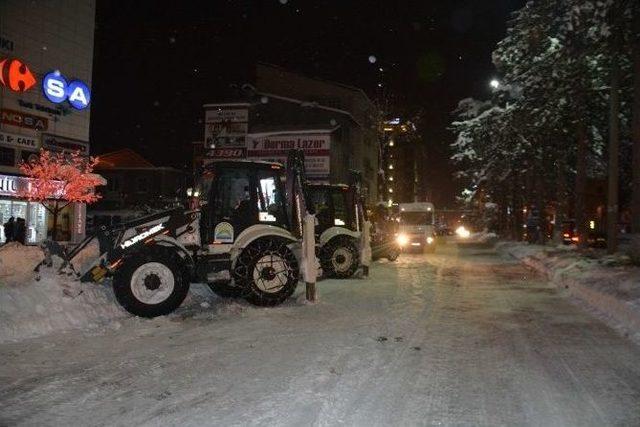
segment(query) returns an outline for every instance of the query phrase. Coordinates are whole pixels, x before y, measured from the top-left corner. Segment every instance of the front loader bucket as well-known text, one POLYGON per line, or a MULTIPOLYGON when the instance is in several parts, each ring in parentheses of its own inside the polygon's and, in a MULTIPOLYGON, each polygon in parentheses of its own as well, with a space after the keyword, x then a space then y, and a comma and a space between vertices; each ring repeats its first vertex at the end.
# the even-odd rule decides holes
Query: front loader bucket
MULTIPOLYGON (((62 265, 59 267, 58 272, 69 271, 77 277, 85 279, 86 273, 100 264, 101 255, 99 241, 96 235, 92 235, 85 238, 77 245, 70 250, 57 242, 50 240, 42 242, 41 247, 45 256, 44 260, 34 269, 37 271, 44 265, 49 267, 53 266, 52 256, 59 256, 63 261, 62 265)), ((98 280, 102 277, 89 277, 88 280, 98 280)))
POLYGON ((95 234, 86 238, 71 250, 68 253, 66 260, 70 267, 80 278, 90 280, 100 280, 106 272, 106 269, 100 277, 92 277, 86 278, 87 273, 95 267, 99 265, 102 258, 102 254, 100 248, 99 240, 95 234))

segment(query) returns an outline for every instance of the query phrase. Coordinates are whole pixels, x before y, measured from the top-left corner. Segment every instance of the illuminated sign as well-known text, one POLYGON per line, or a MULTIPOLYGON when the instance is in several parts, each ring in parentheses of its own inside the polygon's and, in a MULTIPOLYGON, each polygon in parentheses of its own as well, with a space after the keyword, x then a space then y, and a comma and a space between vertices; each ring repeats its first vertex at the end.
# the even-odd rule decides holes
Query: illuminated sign
POLYGON ((88 142, 73 139, 44 133, 42 135, 42 147, 51 151, 72 153, 70 152, 80 152, 80 154, 87 155, 89 154, 89 146, 88 142))
POLYGON ((39 130, 47 130, 48 126, 48 119, 43 117, 23 113, 18 111, 7 109, 0 109, 0 123, 2 123, 23 128, 39 130))
POLYGON ((67 90, 69 103, 75 108, 79 110, 86 108, 89 104, 91 95, 88 86, 83 82, 79 80, 75 80, 70 82, 67 90))
POLYGON ((89 106, 91 95, 89 88, 85 83, 79 80, 75 80, 68 82, 62 74, 56 70, 45 75, 42 82, 43 93, 48 100, 54 103, 61 103, 67 100, 73 108, 80 110, 87 108, 89 106))
POLYGON ((36 138, 28 136, 19 135, 0 131, 0 144, 15 146, 21 148, 30 148, 35 149, 39 148, 39 144, 36 138))
POLYGON ((0 61, 0 85, 6 87, 15 92, 25 92, 35 85, 36 79, 29 69, 26 64, 17 59, 4 59, 0 61))
POLYGON ((7 175, 0 175, 0 196, 10 196, 17 197, 19 191, 24 190, 28 188, 30 184, 30 179, 23 177, 7 175))
POLYGON ((68 84, 65 78, 61 75, 59 71, 55 71, 45 75, 42 82, 44 94, 48 100, 54 103, 61 103, 66 100, 67 96, 67 90, 68 84))
POLYGON ((18 182, 19 178, 15 176, 0 175, 0 195, 11 196, 16 195, 18 188, 18 182))

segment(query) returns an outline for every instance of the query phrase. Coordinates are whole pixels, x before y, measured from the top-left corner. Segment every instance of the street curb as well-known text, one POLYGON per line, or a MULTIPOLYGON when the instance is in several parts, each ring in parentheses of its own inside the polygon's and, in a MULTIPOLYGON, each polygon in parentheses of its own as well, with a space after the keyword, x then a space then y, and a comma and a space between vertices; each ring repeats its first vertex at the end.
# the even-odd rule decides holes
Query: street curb
POLYGON ((548 278, 550 282, 558 288, 567 290, 570 296, 574 298, 596 312, 599 318, 616 330, 622 329, 622 334, 640 345, 640 311, 627 301, 623 301, 608 294, 593 289, 585 285, 574 279, 565 277, 559 272, 555 272, 544 265, 542 261, 534 256, 518 257, 506 248, 505 252, 525 265, 548 278))

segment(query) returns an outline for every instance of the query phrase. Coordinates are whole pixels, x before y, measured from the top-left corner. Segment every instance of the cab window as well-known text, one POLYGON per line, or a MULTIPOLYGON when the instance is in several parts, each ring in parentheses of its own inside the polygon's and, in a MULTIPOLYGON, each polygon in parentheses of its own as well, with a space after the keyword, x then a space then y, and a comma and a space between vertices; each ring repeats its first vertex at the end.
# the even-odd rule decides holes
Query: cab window
POLYGON ((330 193, 323 188, 314 188, 312 187, 310 191, 310 197, 316 212, 316 217, 318 222, 317 231, 320 233, 333 226, 334 220, 332 209, 332 205, 330 193))
POLYGON ((339 190, 332 192, 332 200, 333 208, 334 212, 333 225, 338 226, 349 227, 350 225, 349 217, 348 212, 346 200, 346 191, 339 190))
POLYGON ((282 184, 279 179, 278 175, 275 171, 267 170, 267 171, 257 171, 257 194, 256 201, 258 212, 258 221, 262 223, 285 225, 284 201, 284 195, 282 189, 282 184))
POLYGON ((216 172, 215 180, 211 187, 208 210, 211 214, 208 228, 208 241, 221 241, 222 239, 215 235, 216 226, 223 222, 230 223, 233 228, 232 233, 225 229, 224 242, 232 242, 241 231, 258 222, 258 212, 256 208, 255 195, 251 195, 251 174, 247 168, 238 168, 228 169, 222 168, 216 172))

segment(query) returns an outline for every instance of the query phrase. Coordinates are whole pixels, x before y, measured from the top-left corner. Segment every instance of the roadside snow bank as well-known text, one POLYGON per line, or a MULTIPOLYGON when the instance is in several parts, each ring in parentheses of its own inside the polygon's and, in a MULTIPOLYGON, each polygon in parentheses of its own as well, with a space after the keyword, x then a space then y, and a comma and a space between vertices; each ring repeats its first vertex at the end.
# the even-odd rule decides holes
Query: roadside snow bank
MULTIPOLYGON (((110 283, 82 283, 70 276, 58 274, 58 269, 62 262, 61 258, 53 257, 54 267, 41 267, 39 281, 33 269, 44 258, 41 250, 37 247, 30 247, 17 244, 9 244, 0 248, 0 343, 27 339, 50 334, 75 330, 120 329, 122 320, 134 318, 116 302, 110 283)), ((227 308, 228 304, 219 304, 220 301, 205 284, 191 284, 190 292, 179 310, 170 316, 182 316, 215 306, 215 309, 205 310, 206 315, 211 315, 227 308)), ((147 319, 137 319, 134 321, 144 321, 147 319)))
POLYGON ((41 281, 32 280, 20 286, 0 286, 0 342, 17 341, 57 332, 61 332, 77 329, 91 329, 108 326, 120 327, 116 320, 129 315, 117 305, 110 288, 103 285, 81 283, 58 275, 54 269, 43 269, 41 281))
POLYGON ((0 342, 17 341, 56 332, 68 331, 74 329, 91 329, 108 325, 118 327, 118 323, 113 321, 128 315, 117 304, 110 288, 103 285, 88 283, 81 283, 65 275, 58 275, 57 268, 62 260, 54 257, 56 264, 51 268, 42 268, 40 281, 36 280, 36 276, 32 269, 43 259, 42 251, 36 247, 28 247, 17 244, 9 244, 0 248, 0 342))
POLYGON ((478 248, 489 248, 494 246, 498 241, 498 237, 495 233, 483 231, 481 232, 472 233, 468 238, 463 238, 456 236, 456 242, 459 246, 463 247, 478 248))
POLYGON ((568 246, 548 247, 505 242, 498 244, 498 250, 509 254, 520 260, 526 265, 545 275, 557 286, 568 291, 570 295, 607 323, 640 345, 640 268, 631 265, 630 258, 624 255, 605 256, 594 253, 585 255, 568 246))
POLYGON ((33 276, 33 270, 44 258, 44 254, 40 248, 36 246, 25 246, 15 242, 11 242, 0 247, 0 285, 20 285, 29 281, 33 276))

